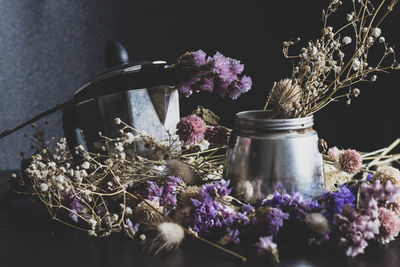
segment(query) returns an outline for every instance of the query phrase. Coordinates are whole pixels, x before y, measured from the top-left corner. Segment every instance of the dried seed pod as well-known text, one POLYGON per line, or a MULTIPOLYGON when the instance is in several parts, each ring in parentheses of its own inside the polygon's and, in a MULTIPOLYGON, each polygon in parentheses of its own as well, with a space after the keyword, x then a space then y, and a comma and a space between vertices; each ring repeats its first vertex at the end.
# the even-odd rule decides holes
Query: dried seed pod
POLYGON ((200 183, 201 181, 200 177, 186 164, 178 160, 167 160, 166 162, 167 167, 171 173, 171 175, 178 177, 181 177, 184 182, 188 185, 195 185, 200 183))

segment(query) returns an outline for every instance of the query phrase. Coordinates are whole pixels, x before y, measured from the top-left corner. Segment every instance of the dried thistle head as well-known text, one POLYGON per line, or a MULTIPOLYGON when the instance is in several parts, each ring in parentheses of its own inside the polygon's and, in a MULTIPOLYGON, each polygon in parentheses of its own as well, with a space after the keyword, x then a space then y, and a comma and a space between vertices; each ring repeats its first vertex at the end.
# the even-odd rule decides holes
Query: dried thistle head
POLYGON ((135 221, 143 223, 158 223, 162 221, 163 221, 163 206, 160 206, 159 201, 158 199, 153 199, 152 201, 149 200, 145 200, 138 204, 135 208, 133 216, 135 221))
POLYGON ((186 164, 178 160, 172 159, 173 160, 168 160, 166 161, 166 165, 168 169, 171 173, 171 175, 182 178, 183 181, 188 185, 195 185, 200 183, 201 181, 200 177, 186 164))
POLYGON ((329 229, 329 225, 328 221, 325 216, 324 216, 320 213, 310 213, 312 214, 307 214, 305 218, 305 223, 307 228, 313 236, 317 237, 318 238, 322 238, 328 233, 329 229))
POLYGON ((374 174, 372 178, 375 182, 375 180, 380 180, 381 183, 384 184, 389 181, 394 185, 399 185, 400 183, 400 170, 397 169, 391 166, 380 166, 374 174))
POLYGON ((197 198, 200 188, 197 186, 188 186, 184 188, 180 195, 180 200, 183 205, 191 205, 191 199, 194 198, 194 199, 197 198))
POLYGON ((270 100, 270 103, 274 105, 274 113, 278 113, 282 114, 286 116, 293 113, 296 107, 299 103, 301 96, 302 89, 296 82, 290 79, 283 79, 274 85, 271 91, 269 96, 270 100))

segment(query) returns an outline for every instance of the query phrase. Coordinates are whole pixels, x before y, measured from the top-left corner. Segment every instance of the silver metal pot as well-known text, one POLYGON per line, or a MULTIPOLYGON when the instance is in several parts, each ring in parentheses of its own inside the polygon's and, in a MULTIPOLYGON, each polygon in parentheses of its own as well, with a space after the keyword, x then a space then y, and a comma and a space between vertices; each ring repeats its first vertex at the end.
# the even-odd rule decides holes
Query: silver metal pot
POLYGON ((233 183, 235 196, 249 202, 255 202, 278 190, 289 193, 297 191, 308 197, 316 197, 321 193, 324 187, 323 164, 322 157, 318 148, 318 135, 313 129, 313 116, 303 118, 283 119, 269 119, 270 111, 260 110, 239 112, 235 118, 235 126, 227 153, 227 158, 223 175, 233 183))

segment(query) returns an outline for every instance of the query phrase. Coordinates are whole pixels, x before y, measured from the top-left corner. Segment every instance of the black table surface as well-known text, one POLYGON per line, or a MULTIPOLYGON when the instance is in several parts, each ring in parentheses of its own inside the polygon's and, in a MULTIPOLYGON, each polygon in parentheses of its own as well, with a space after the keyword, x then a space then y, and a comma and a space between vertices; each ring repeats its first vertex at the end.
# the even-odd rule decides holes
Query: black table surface
MULTIPOLYGON (((207 267, 216 266, 220 267, 253 266, 272 266, 266 261, 249 259, 246 263, 204 244, 190 240, 184 242, 183 246, 176 251, 155 256, 143 252, 138 244, 126 237, 117 235, 106 238, 89 238, 86 233, 71 229, 52 220, 45 209, 33 201, 26 198, 7 193, 9 185, 4 183, 0 188, 0 267, 19 266, 67 266, 71 267, 80 266, 136 266, 144 267, 148 266, 155 267, 163 266, 180 267, 186 266, 195 267, 207 267)), ((316 249, 304 248, 291 250, 285 249, 280 251, 280 262, 277 266, 296 266, 300 267, 317 266, 400 266, 400 243, 398 239, 389 246, 367 248, 366 253, 353 259, 346 257, 340 252, 327 249, 316 249)), ((2 171, 0 175, 0 184, 9 179, 11 171, 2 171)))

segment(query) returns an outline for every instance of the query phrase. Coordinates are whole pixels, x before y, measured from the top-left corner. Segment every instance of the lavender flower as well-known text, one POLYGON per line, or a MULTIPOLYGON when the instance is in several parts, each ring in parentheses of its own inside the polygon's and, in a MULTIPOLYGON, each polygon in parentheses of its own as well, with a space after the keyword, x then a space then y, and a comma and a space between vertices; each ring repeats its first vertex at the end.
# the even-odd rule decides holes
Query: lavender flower
POLYGON ((202 141, 204 137, 204 133, 206 132, 206 125, 202 119, 199 116, 195 115, 189 115, 189 116, 181 118, 176 127, 177 129, 176 133, 180 137, 178 138, 186 144, 194 144, 202 141))

